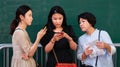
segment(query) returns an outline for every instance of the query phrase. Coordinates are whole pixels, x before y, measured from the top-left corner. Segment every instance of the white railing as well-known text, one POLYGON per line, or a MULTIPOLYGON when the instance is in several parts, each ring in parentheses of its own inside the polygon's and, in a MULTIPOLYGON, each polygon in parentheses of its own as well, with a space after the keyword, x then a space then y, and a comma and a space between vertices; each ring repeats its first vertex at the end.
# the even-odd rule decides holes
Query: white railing
MULTIPOLYGON (((12 45, 10 44, 0 44, 0 51, 3 50, 3 55, 2 59, 4 60, 2 60, 3 64, 2 67, 10 67, 10 62, 11 64, 10 59, 10 55, 9 51, 10 53, 10 48, 12 48, 12 45)), ((38 64, 44 64, 43 61, 43 55, 41 55, 39 56, 38 50, 37 50, 35 54, 35 58, 36 62, 38 62, 38 58, 41 58, 40 62, 42 62, 38 64)), ((43 54, 43 50, 41 45, 39 43, 38 48, 40 48, 40 50, 41 52, 39 53, 43 54)), ((1 58, 1 57, 0 56, 0 58, 1 58)))
MULTIPOLYGON (((10 59, 9 56, 10 58, 10 54, 9 51, 10 53, 10 48, 12 48, 12 45, 10 44, 0 44, 0 51, 3 50, 3 61, 2 59, 3 63, 3 67, 10 67, 10 59)), ((42 67, 46 66, 45 65, 43 61, 44 60, 45 62, 46 58, 45 60, 46 57, 46 55, 44 55, 45 57, 43 60, 43 54, 44 54, 43 51, 42 47, 39 43, 38 48, 40 48, 41 53, 40 51, 41 54, 39 57, 39 54, 38 49, 35 54, 35 59, 37 62, 39 58, 41 58, 40 62, 42 62, 39 64, 42 64, 42 67)), ((114 65, 114 67, 117 67, 117 50, 113 57, 114 65)), ((115 46, 119 48, 120 47, 120 43, 114 43, 115 46)), ((0 58, 1 58, 1 57, 0 56, 0 58)))
POLYGON ((118 58, 117 60, 118 56, 117 55, 118 51, 117 53, 117 48, 120 48, 120 43, 114 43, 114 44, 116 48, 116 52, 113 56, 113 59, 114 67, 118 67, 117 64, 118 66, 117 62, 118 58))

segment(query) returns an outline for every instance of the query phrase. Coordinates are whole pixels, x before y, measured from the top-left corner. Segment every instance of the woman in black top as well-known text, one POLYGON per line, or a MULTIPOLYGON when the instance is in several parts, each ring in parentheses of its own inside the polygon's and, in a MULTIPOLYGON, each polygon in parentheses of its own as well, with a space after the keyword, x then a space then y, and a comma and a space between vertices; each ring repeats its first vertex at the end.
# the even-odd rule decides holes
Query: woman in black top
POLYGON ((57 58, 60 63, 71 63, 75 62, 74 54, 73 54, 71 50, 75 50, 74 51, 77 49, 77 45, 76 43, 77 39, 73 31, 72 27, 67 25, 66 21, 66 17, 63 9, 59 6, 56 6, 52 7, 48 17, 48 21, 46 25, 47 29, 47 31, 43 38, 42 38, 40 43, 41 43, 44 48, 45 52, 49 55, 48 56, 46 67, 55 67, 55 66, 57 62, 54 55, 53 50, 55 51, 57 58))

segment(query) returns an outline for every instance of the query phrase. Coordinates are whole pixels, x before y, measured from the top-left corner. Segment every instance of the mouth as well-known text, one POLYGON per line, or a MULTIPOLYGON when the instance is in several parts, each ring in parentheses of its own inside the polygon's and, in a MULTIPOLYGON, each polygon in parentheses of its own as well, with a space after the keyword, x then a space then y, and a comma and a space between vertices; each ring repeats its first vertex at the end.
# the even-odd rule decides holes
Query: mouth
POLYGON ((85 28, 80 26, 81 30, 82 29, 85 28))

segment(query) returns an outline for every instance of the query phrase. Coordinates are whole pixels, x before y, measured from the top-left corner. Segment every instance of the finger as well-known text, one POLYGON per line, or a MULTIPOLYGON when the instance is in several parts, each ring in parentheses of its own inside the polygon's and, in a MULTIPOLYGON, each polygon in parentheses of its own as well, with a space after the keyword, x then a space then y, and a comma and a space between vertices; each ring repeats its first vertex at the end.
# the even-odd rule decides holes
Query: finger
POLYGON ((43 28, 43 32, 46 32, 47 31, 47 27, 46 26, 43 28))
POLYGON ((43 30, 47 30, 47 29, 46 25, 43 29, 43 30))

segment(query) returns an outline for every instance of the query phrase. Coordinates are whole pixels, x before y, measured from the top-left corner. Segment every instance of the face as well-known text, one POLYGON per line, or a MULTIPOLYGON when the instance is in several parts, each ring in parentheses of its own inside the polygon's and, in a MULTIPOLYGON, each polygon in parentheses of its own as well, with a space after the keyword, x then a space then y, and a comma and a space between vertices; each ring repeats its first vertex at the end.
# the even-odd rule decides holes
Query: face
POLYGON ((92 27, 91 25, 86 19, 80 18, 79 23, 81 24, 79 24, 82 31, 86 32, 87 31, 92 27))
POLYGON ((56 13, 52 15, 52 19, 53 25, 57 28, 61 27, 63 22, 63 15, 59 14, 60 13, 56 13))
POLYGON ((24 19, 23 17, 23 23, 24 21, 26 25, 31 25, 33 19, 32 16, 32 11, 30 9, 25 15, 24 19))

